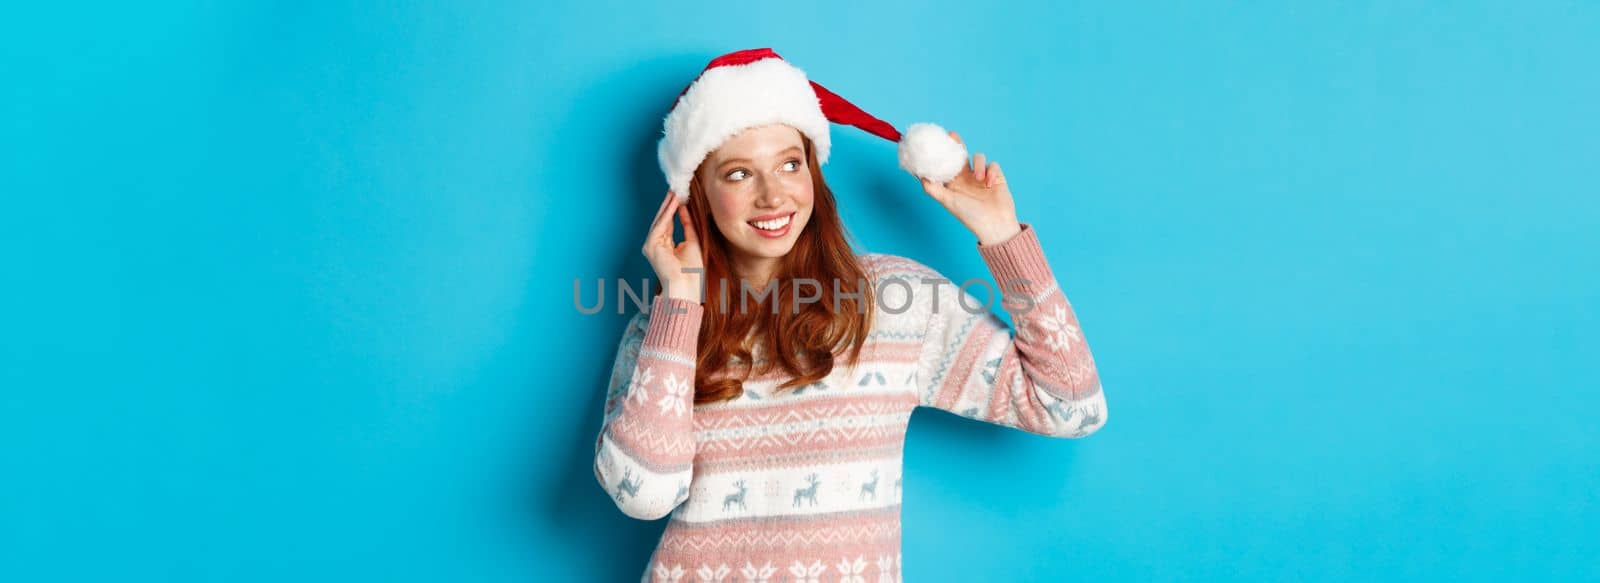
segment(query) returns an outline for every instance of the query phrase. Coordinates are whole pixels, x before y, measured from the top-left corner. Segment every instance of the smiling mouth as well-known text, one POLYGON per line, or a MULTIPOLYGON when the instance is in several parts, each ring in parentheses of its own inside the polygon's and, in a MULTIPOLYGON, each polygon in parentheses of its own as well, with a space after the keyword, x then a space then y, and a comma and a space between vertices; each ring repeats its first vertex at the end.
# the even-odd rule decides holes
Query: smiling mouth
POLYGON ((791 224, 795 213, 791 213, 775 219, 760 221, 747 221, 747 223, 756 229, 768 232, 777 232, 782 230, 791 224))

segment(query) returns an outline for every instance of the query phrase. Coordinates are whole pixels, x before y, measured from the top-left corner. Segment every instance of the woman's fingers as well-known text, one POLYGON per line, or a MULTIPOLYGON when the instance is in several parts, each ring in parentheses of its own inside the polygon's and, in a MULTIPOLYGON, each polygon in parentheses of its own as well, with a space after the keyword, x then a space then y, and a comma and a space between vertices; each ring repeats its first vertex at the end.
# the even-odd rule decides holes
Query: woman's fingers
POLYGON ((647 246, 660 244, 664 242, 670 249, 671 237, 671 214, 676 204, 676 196, 670 194, 663 203, 652 223, 650 230, 647 236, 647 246))
POLYGON ((662 200, 652 221, 652 227, 665 210, 675 196, 669 189, 665 198, 662 200))
POLYGON ((991 187, 995 185, 1004 183, 1004 178, 998 162, 990 162, 986 174, 986 179, 985 183, 986 187, 991 187))
POLYGON ((942 204, 948 191, 945 186, 937 182, 927 178, 919 178, 921 184, 925 192, 931 197, 942 204))
POLYGON ((986 168, 985 163, 986 159, 983 153, 980 152, 975 154, 971 163, 971 166, 974 170, 974 175, 977 180, 981 182, 985 181, 985 176, 986 168))
POLYGON ((663 200, 657 210, 650 225, 649 234, 649 238, 654 238, 662 218, 667 211, 675 196, 669 191, 667 195, 663 200))
POLYGON ((672 239, 673 229, 672 220, 676 210, 680 207, 680 203, 675 195, 671 200, 668 201, 666 207, 662 209, 661 216, 657 219, 662 236, 669 241, 672 239))
POLYGON ((677 211, 679 222, 683 229, 686 242, 690 242, 698 244, 698 235, 692 223, 689 210, 687 206, 679 206, 677 211))

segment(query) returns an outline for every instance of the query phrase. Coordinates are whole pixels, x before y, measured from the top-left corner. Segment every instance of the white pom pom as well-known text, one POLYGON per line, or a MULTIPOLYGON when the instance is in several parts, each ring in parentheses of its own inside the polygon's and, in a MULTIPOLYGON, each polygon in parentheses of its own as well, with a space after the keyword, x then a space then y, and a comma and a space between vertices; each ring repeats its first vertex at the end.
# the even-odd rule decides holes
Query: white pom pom
POLYGON ((967 163, 967 152, 965 147, 950 136, 944 128, 930 123, 914 123, 902 135, 898 149, 900 166, 914 175, 941 183, 947 183, 960 173, 967 163))

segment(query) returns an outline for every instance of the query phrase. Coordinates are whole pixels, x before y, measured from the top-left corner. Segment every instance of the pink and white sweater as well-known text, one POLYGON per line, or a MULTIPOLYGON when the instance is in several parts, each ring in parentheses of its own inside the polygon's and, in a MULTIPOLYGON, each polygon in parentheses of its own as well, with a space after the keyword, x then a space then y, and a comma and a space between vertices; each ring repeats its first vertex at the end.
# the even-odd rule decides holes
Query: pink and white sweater
POLYGON ((984 301, 925 265, 900 256, 872 253, 858 256, 879 295, 868 340, 855 366, 839 365, 823 381, 788 391, 772 390, 784 379, 780 371, 745 381, 743 397, 702 406, 693 404, 696 344, 705 305, 659 295, 628 324, 617 353, 596 448, 595 476, 626 515, 644 520, 672 516, 642 576, 645 581, 901 581, 900 511, 903 443, 913 408, 924 406, 1041 435, 1068 438, 1085 437, 1105 424, 1107 411, 1096 368, 1074 312, 1050 270, 1032 225, 1024 223, 1022 232, 1002 243, 976 247, 1006 296, 994 294, 990 301, 1010 312, 1017 334, 991 311, 982 311, 984 301), (880 284, 896 277, 907 283, 880 284))

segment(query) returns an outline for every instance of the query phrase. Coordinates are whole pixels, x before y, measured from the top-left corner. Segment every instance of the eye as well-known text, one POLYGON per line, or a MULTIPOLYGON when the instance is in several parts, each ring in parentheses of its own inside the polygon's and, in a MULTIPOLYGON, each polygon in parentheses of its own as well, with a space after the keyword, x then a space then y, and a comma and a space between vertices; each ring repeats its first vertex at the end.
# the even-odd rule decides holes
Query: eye
POLYGON ((793 164, 793 169, 789 171, 798 171, 802 163, 797 159, 791 159, 784 164, 786 168, 793 164))
POLYGON ((748 171, 744 169, 740 168, 733 171, 724 176, 729 180, 738 180, 742 179, 742 176, 736 176, 742 173, 748 173, 748 171))

